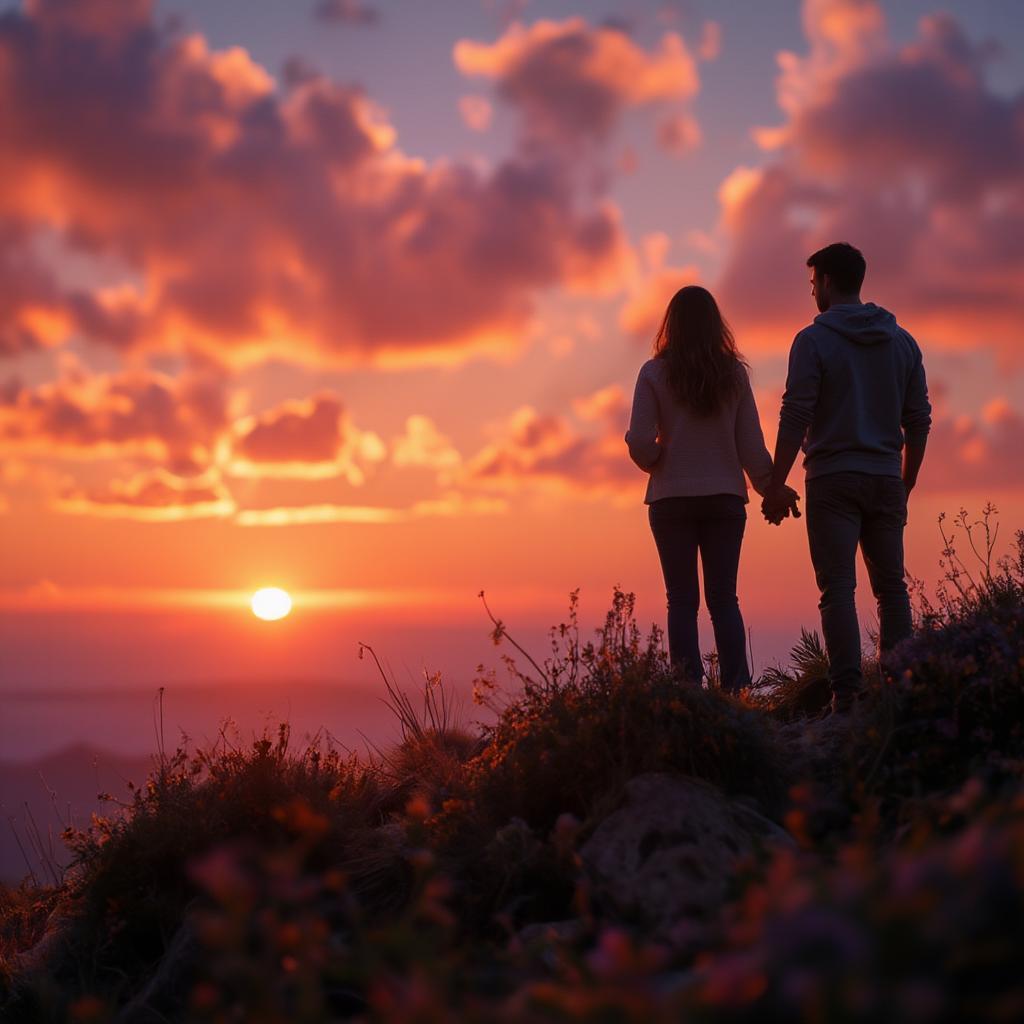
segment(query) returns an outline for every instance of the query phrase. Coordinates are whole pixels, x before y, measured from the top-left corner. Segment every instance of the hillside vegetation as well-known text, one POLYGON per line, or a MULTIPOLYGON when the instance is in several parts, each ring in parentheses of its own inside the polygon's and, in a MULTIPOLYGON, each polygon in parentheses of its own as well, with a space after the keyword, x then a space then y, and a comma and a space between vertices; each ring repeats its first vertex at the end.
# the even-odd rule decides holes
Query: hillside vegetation
MULTIPOLYGON (((1010 555, 996 562, 992 509, 976 524, 963 513, 948 538, 937 599, 917 587, 917 631, 883 672, 870 665, 867 697, 847 715, 827 714, 826 659, 815 634, 804 633, 788 669, 774 669, 740 698, 678 678, 668 667, 659 628, 644 636, 633 618, 633 596, 616 588, 605 622, 591 641, 580 641, 574 591, 567 621, 551 630, 551 656, 535 661, 495 618, 493 640, 517 650, 502 656, 509 682, 480 666, 474 697, 497 711, 494 724, 475 732, 455 720, 441 679, 428 679, 421 711, 381 672, 403 732, 398 748, 360 759, 317 741, 296 747, 286 727, 245 747, 183 748, 162 759, 125 811, 64 834, 75 860, 59 885, 0 891, 0 1015, 4 1021, 401 1022, 607 1021, 1008 1022, 1024 1019, 1024 599, 1024 533, 1018 532, 1010 555), (642 906, 626 911, 592 866, 606 823, 637 778, 683 781, 699 799, 742 820, 765 822, 762 834, 727 867, 720 906, 695 908, 669 933, 651 926, 642 906), (977 569, 956 547, 977 551, 977 569)), ((640 851, 644 858, 685 837, 658 836, 640 851)))

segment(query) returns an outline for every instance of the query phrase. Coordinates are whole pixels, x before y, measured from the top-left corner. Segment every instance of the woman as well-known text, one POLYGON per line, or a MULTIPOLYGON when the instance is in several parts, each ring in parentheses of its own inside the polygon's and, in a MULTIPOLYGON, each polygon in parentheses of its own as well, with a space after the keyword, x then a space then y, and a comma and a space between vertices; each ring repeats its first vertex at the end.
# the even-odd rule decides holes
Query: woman
POLYGON ((700 596, 696 562, 699 551, 703 573, 705 600, 713 623, 722 687, 734 693, 750 684, 745 630, 736 594, 737 574, 748 500, 744 469, 759 494, 763 494, 772 474, 772 460, 765 445, 746 365, 712 295, 703 286, 683 286, 670 301, 655 340, 654 357, 645 362, 638 375, 626 440, 632 460, 650 475, 644 499, 667 587, 669 652, 671 663, 695 682, 703 678, 697 623, 700 596))

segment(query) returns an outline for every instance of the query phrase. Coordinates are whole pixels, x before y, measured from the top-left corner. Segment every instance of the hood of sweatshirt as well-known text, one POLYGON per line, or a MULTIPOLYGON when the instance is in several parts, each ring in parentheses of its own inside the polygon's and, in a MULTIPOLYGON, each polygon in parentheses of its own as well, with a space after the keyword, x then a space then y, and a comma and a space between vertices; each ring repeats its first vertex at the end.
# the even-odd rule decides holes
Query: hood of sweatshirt
POLYGON ((815 317, 814 323, 828 327, 850 340, 859 344, 870 345, 878 344, 889 340, 897 333, 898 327, 894 314, 871 302, 860 304, 842 304, 834 306, 815 317))

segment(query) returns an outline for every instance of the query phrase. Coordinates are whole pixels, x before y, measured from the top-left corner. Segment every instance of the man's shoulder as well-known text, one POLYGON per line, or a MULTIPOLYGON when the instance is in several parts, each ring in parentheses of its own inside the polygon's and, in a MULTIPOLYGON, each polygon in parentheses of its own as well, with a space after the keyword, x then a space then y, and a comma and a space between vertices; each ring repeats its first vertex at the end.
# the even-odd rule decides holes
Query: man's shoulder
POLYGON ((920 348, 914 336, 901 324, 897 324, 897 335, 916 357, 920 355, 920 348))
POLYGON ((801 329, 795 335, 791 347, 793 349, 804 349, 809 347, 813 348, 825 332, 820 326, 812 322, 801 329))

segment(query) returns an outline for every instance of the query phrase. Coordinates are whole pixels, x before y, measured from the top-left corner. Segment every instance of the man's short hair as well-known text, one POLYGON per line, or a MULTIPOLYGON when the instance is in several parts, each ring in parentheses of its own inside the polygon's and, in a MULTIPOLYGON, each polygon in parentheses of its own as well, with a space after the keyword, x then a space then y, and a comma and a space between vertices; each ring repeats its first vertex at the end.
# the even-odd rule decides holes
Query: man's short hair
POLYGON ((816 269, 820 275, 827 274, 838 291, 845 293, 856 293, 860 291, 866 272, 866 262, 862 254, 858 249, 846 242, 838 242, 829 245, 813 253, 807 260, 807 266, 816 269))

